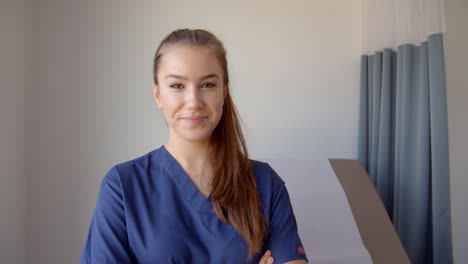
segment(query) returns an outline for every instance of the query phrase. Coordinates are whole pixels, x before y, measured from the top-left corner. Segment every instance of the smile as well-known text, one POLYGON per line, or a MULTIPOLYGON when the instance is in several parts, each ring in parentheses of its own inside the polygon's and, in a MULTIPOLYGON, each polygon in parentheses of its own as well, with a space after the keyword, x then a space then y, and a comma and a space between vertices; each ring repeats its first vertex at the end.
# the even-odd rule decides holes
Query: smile
POLYGON ((182 118, 182 120, 189 123, 189 124, 196 125, 202 124, 206 119, 207 121, 207 117, 193 117, 189 118, 182 118))

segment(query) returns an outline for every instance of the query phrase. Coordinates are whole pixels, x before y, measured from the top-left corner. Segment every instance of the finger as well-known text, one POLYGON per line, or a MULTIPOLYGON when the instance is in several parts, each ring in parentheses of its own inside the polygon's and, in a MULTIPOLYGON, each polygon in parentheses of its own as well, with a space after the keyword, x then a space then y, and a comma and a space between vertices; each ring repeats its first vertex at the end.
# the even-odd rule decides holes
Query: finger
POLYGON ((274 256, 273 258, 272 256, 268 258, 267 264, 273 264, 274 262, 274 256))
POLYGON ((267 250, 264 254, 259 261, 259 264, 267 264, 267 262, 269 258, 271 255, 271 251, 269 250, 267 250))
POLYGON ((267 262, 271 255, 271 251, 269 250, 267 250, 264 254, 259 261, 259 264, 267 264, 267 262))

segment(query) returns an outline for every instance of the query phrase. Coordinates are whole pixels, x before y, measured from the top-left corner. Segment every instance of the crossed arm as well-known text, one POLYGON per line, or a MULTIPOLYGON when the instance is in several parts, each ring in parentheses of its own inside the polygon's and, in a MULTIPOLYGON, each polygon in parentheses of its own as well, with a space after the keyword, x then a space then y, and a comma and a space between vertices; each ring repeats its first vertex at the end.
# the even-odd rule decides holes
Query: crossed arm
MULTIPOLYGON (((275 257, 271 256, 271 251, 269 250, 267 250, 260 260, 258 264, 273 264, 274 262, 274 258, 275 257)), ((290 261, 283 264, 308 264, 308 262, 304 260, 293 260, 295 261, 290 261)))

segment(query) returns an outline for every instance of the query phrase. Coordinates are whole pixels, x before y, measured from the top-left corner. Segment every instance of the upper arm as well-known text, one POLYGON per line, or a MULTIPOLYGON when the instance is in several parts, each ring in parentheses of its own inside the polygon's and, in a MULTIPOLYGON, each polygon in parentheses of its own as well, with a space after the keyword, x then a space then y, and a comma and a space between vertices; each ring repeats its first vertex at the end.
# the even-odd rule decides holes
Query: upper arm
MULTIPOLYGON (((267 248, 271 250, 276 263, 307 263, 307 258, 300 238, 298 232, 297 225, 289 195, 284 182, 281 181, 275 189, 272 195, 270 214, 269 236, 267 242, 267 248)), ((272 168, 272 173, 276 173, 272 168)))
POLYGON ((117 170, 113 166, 103 179, 100 185, 98 196, 89 229, 88 235, 81 257, 81 264, 92 263, 132 263, 130 257, 130 253, 126 228, 125 214, 122 191, 117 170))

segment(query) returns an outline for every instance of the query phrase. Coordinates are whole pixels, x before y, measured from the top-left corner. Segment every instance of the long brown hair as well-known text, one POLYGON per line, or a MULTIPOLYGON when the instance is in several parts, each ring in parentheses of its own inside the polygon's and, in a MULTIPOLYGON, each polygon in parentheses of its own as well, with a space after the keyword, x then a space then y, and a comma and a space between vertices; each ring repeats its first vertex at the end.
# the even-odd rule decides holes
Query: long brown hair
POLYGON ((214 52, 219 61, 223 71, 223 81, 227 92, 224 103, 222 116, 210 139, 210 152, 211 162, 215 173, 212 182, 211 198, 215 212, 222 221, 233 226, 249 244, 248 257, 249 259, 262 248, 263 240, 267 233, 267 228, 263 214, 262 204, 257 189, 254 173, 250 162, 247 148, 240 124, 238 114, 229 92, 229 80, 226 51, 221 41, 213 34, 205 30, 198 29, 194 30, 186 29, 179 29, 169 34, 160 44, 155 54, 153 67, 154 83, 158 84, 157 74, 161 58, 166 50, 172 46, 183 44, 209 48, 214 52), (229 214, 227 219, 224 214, 225 210, 229 214))

